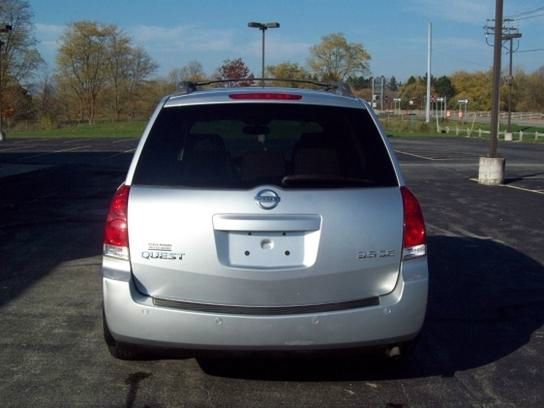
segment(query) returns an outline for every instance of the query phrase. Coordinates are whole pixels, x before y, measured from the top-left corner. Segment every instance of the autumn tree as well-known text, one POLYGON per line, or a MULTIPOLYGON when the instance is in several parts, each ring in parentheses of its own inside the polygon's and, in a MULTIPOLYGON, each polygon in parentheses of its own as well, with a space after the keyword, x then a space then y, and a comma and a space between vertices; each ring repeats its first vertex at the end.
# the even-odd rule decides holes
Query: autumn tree
POLYGON ((0 33, 0 40, 3 44, 0 48, 0 111, 1 119, 8 115, 17 115, 15 103, 22 100, 27 101, 27 92, 23 89, 43 60, 36 48, 36 41, 33 32, 32 14, 28 0, 0 0, 0 23, 10 25, 11 31, 0 33))
POLYGON ((456 91, 455 99, 468 99, 470 102, 469 106, 471 110, 491 110, 491 71, 481 71, 473 72, 459 71, 450 75, 451 81, 453 86, 456 91))
MULTIPOLYGON (((302 66, 298 64, 287 61, 276 65, 270 65, 266 67, 266 72, 267 76, 274 78, 283 79, 287 79, 302 80, 311 79, 311 74, 302 66)), ((288 86, 297 87, 296 83, 288 82, 290 81, 282 82, 279 81, 274 84, 281 86, 288 86)))
POLYGON ((322 37, 320 43, 310 48, 310 56, 308 63, 311 68, 318 76, 320 80, 327 81, 343 81, 351 75, 361 75, 369 73, 369 62, 371 57, 364 47, 361 43, 348 42, 344 35, 340 33, 333 33, 322 37))
MULTIPOLYGON (((223 61, 223 64, 218 68, 215 76, 219 79, 223 80, 230 79, 238 79, 253 78, 250 70, 242 59, 243 58, 239 58, 232 60, 228 59, 223 61)), ((235 81, 227 83, 231 86, 238 84, 243 86, 251 84, 251 81, 235 81)))
POLYGON ((418 76, 418 77, 411 76, 399 89, 399 95, 402 100, 403 106, 410 106, 408 102, 413 101, 414 105, 411 107, 421 107, 424 101, 426 94, 426 81, 425 77, 418 76))

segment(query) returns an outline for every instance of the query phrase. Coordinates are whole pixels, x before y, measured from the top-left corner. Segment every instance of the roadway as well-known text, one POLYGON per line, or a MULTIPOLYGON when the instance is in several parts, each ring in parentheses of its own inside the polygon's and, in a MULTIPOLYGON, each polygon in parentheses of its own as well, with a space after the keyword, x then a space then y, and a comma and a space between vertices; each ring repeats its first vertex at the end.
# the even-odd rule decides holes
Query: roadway
POLYGON ((500 151, 507 159, 507 185, 499 187, 482 186, 470 180, 477 175, 478 157, 486 152, 485 142, 476 139, 432 138, 392 139, 409 186, 421 200, 428 227, 431 279, 428 314, 420 342, 412 358, 401 366, 389 366, 368 357, 348 356, 330 357, 306 356, 290 359, 262 355, 242 358, 152 358, 128 363, 111 358, 102 340, 100 260, 103 223, 111 195, 124 176, 136 143, 132 139, 16 140, 0 144, 0 333, 0 400, 3 406, 119 406, 136 407, 203 406, 371 406, 394 407, 421 406, 544 406, 544 398, 544 176, 544 145, 501 143, 500 151))

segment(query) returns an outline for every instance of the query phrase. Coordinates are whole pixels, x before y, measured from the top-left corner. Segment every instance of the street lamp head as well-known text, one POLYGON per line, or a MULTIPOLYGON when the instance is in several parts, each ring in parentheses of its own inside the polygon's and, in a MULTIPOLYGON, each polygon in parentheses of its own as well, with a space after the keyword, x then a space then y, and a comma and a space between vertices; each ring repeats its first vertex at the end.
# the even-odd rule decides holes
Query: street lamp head
POLYGON ((264 31, 270 28, 279 28, 280 26, 281 25, 277 22, 259 23, 261 22, 249 22, 248 25, 248 27, 253 28, 257 28, 264 31))

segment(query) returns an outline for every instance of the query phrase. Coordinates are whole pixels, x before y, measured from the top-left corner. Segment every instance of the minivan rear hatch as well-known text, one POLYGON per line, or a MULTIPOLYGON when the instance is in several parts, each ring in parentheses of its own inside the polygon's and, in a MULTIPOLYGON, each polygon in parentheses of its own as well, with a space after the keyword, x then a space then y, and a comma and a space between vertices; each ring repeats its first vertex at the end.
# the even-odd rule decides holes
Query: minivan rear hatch
POLYGON ((364 109, 288 103, 250 102, 244 103, 170 107, 163 109, 156 119, 139 156, 132 181, 128 212, 129 243, 132 272, 138 290, 160 301, 241 307, 291 307, 334 304, 371 300, 392 291, 398 279, 403 229, 403 207, 396 174, 386 147, 368 112, 364 109))

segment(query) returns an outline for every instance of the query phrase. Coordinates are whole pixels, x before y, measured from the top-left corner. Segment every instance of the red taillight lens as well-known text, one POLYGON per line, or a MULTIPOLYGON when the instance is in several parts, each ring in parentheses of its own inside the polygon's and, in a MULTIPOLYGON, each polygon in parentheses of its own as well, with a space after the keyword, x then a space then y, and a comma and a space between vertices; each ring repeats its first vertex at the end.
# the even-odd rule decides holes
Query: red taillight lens
POLYGON ((130 187, 125 185, 121 185, 116 192, 111 203, 106 222, 104 240, 104 245, 111 245, 121 247, 128 247, 128 217, 127 219, 128 202, 130 187))
POLYGON ((286 93, 262 92, 254 92, 250 93, 233 93, 228 96, 232 99, 239 100, 298 100, 302 99, 302 95, 286 93))
POLYGON ((420 206, 418 201, 411 191, 407 188, 403 186, 401 189, 404 211, 404 230, 403 247, 404 249, 426 244, 426 236, 424 220, 420 206))

